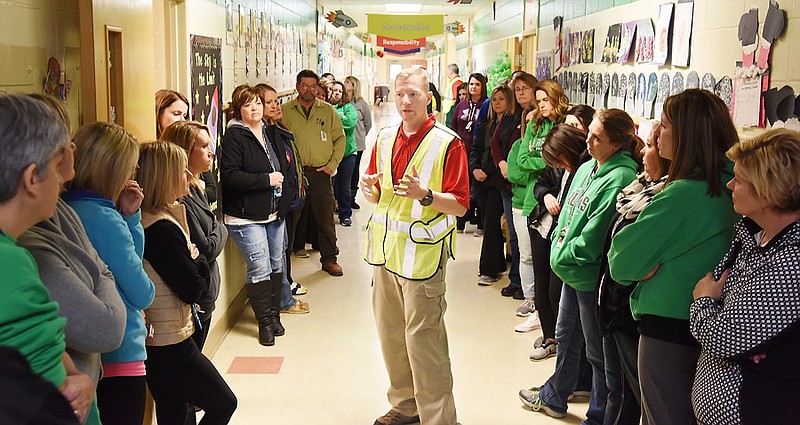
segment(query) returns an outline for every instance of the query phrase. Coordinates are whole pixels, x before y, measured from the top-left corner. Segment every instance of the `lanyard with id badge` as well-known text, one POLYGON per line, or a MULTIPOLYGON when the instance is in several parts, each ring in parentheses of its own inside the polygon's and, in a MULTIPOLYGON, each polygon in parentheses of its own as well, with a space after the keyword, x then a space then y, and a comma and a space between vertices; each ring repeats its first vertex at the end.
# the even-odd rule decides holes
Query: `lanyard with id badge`
POLYGON ((577 194, 572 200, 575 204, 573 205, 564 227, 559 232, 556 243, 556 248, 562 248, 565 238, 573 219, 576 208, 577 209, 581 199, 596 176, 597 165, 587 176, 577 194))

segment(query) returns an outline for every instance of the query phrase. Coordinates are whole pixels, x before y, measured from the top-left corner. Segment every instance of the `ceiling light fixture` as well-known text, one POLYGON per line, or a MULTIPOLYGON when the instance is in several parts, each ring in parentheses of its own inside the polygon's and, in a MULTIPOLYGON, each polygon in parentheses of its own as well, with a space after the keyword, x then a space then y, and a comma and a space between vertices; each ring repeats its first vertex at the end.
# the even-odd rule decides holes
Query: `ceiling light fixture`
POLYGON ((385 4, 385 8, 386 12, 395 13, 420 13, 422 6, 422 4, 414 3, 405 3, 401 4, 395 3, 389 3, 385 4))

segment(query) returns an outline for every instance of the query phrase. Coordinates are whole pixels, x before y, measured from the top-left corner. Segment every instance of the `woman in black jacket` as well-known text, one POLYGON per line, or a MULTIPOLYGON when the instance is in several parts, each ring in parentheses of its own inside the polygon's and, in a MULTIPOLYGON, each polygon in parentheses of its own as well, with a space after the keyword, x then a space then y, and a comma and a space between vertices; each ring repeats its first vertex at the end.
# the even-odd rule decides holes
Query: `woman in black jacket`
POLYGON ((188 158, 188 169, 193 175, 190 185, 190 193, 182 198, 182 203, 186 208, 187 221, 191 239, 201 253, 208 261, 210 272, 208 288, 201 292, 198 302, 199 325, 195 330, 193 338, 198 347, 202 351, 210 328, 211 318, 220 289, 221 280, 217 258, 221 253, 228 237, 228 231, 216 218, 209 205, 205 189, 205 181, 198 177, 210 170, 213 163, 213 154, 210 149, 211 137, 209 127, 194 121, 179 121, 166 128, 160 135, 160 140, 176 144, 186 151, 188 158))
POLYGON ((220 155, 220 168, 224 221, 233 239, 239 248, 247 265, 246 289, 254 312, 259 324, 259 343, 268 346, 275 345, 275 335, 280 336, 282 328, 279 324, 281 285, 283 277, 283 258, 285 234, 285 217, 290 205, 282 200, 283 195, 284 171, 288 168, 286 152, 284 146, 268 134, 268 127, 263 121, 263 106, 261 98, 255 89, 247 85, 239 85, 232 94, 231 112, 234 118, 229 122, 224 137, 220 155))

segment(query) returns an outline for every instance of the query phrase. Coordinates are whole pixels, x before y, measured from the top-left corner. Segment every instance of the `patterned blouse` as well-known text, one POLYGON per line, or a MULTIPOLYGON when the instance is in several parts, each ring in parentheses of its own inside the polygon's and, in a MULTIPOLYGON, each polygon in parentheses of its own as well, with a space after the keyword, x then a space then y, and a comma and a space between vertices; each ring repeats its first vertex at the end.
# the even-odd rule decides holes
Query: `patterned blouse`
POLYGON ((692 391, 692 401, 698 421, 702 424, 741 424, 740 390, 742 383, 741 363, 746 362, 758 362, 763 354, 758 348, 800 319, 800 220, 788 226, 764 246, 759 246, 759 227, 746 218, 736 224, 736 235, 731 248, 713 272, 715 280, 719 278, 726 268, 731 270, 719 302, 707 297, 697 298, 690 307, 690 325, 692 333, 702 347, 692 391))

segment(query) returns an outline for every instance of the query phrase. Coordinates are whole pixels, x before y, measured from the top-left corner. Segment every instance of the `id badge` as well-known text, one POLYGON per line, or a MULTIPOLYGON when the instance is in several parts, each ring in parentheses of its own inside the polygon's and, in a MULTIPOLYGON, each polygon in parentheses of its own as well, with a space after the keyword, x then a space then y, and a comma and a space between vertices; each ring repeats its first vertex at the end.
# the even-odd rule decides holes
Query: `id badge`
POLYGON ((557 248, 561 248, 563 245, 568 229, 568 227, 563 227, 565 228, 562 228, 558 235, 556 246, 557 248))
POLYGON ((322 142, 326 142, 328 141, 327 134, 324 130, 321 130, 321 140, 322 142))

